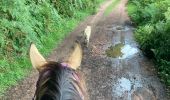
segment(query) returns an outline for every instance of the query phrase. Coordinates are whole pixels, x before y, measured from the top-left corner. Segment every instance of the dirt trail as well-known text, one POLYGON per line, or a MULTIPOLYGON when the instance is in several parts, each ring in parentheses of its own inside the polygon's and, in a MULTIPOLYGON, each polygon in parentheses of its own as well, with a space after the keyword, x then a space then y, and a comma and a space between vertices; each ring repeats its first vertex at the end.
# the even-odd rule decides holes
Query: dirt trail
POLYGON ((83 64, 83 69, 84 73, 86 73, 88 88, 91 100, 168 100, 164 86, 156 76, 156 72, 153 65, 150 60, 144 57, 139 49, 137 44, 134 40, 132 30, 133 32, 133 27, 130 26, 130 21, 126 12, 125 4, 127 3, 127 0, 121 0, 118 6, 114 9, 112 13, 107 17, 103 16, 94 28, 95 31, 91 39, 91 47, 88 53, 84 57, 83 64))
MULTIPOLYGON (((71 49, 73 42, 80 33, 82 33, 87 25, 92 25, 92 33, 89 48, 84 51, 82 66, 81 70, 84 73, 87 86, 90 100, 168 100, 166 94, 165 87, 156 76, 156 72, 153 65, 150 60, 144 57, 139 49, 137 44, 134 40, 132 32, 133 28, 129 25, 130 21, 125 10, 125 5, 127 2, 127 0, 121 0, 117 7, 113 11, 109 16, 104 16, 104 11, 112 2, 112 0, 107 0, 102 6, 97 14, 89 17, 86 20, 79 24, 77 28, 72 32, 65 39, 58 48, 54 49, 48 58, 48 60, 62 60, 67 59, 71 49)), ((16 86, 9 89, 7 93, 8 95, 1 98, 3 100, 30 100, 33 96, 35 89, 35 84, 37 80, 38 75, 37 71, 33 70, 28 77, 21 82, 16 86)))

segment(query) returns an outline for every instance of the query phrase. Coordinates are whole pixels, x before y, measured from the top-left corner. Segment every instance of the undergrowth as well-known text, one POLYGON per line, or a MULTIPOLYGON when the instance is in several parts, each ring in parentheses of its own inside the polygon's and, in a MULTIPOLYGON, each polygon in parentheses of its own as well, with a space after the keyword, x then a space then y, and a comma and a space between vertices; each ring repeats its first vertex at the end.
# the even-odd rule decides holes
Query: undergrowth
POLYGON ((128 5, 128 12, 131 19, 134 23, 134 25, 136 25, 135 35, 136 39, 140 45, 140 47, 144 52, 144 54, 150 58, 152 58, 156 64, 156 68, 158 69, 158 74, 163 82, 168 86, 170 87, 170 1, 168 0, 129 0, 128 5))
POLYGON ((52 48, 56 47, 69 32, 83 19, 90 14, 95 13, 98 6, 103 0, 70 0, 72 1, 64 0, 1 0, 0 5, 0 96, 2 96, 6 89, 15 84, 25 76, 29 73, 30 69, 32 68, 29 60, 28 51, 29 46, 31 42, 35 43, 43 54, 47 56, 52 48))

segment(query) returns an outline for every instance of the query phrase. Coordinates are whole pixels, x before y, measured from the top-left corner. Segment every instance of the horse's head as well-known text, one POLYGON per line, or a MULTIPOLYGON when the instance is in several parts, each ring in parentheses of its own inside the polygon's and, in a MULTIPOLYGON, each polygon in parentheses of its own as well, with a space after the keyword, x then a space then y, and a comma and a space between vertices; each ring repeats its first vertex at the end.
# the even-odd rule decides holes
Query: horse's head
POLYGON ((85 94, 85 89, 82 84, 83 84, 82 81, 80 74, 76 71, 79 66, 80 66, 82 58, 82 52, 81 45, 78 43, 76 43, 75 47, 70 57, 69 57, 68 61, 60 63, 58 62, 50 62, 45 60, 45 59, 39 52, 34 44, 31 44, 30 49, 30 57, 33 67, 37 69, 39 72, 39 78, 37 82, 36 90, 34 98, 34 100, 84 100, 85 94))

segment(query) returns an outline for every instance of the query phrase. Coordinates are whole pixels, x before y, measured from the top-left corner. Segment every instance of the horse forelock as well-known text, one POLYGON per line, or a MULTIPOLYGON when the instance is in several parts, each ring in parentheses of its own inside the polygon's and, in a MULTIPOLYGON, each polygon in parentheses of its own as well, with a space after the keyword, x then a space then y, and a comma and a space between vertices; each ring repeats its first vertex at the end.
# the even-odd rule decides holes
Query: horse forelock
POLYGON ((35 95, 36 100, 47 100, 48 97, 48 100, 64 100, 68 99, 79 100, 83 100, 83 97, 84 99, 81 89, 83 88, 80 85, 79 80, 76 78, 78 77, 75 71, 76 70, 74 70, 70 68, 64 67, 59 63, 53 62, 51 62, 44 65, 46 68, 40 72, 40 74, 39 78, 37 82, 37 87, 35 95))

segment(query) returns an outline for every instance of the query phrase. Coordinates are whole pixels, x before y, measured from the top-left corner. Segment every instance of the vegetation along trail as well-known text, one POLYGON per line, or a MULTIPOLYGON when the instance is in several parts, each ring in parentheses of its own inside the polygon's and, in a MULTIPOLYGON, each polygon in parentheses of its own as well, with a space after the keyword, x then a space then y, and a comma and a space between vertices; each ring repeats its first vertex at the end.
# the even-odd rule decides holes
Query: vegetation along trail
MULTIPOLYGON (((67 58, 71 50, 71 47, 75 38, 81 34, 88 24, 92 26, 92 32, 90 40, 90 43, 88 48, 84 50, 82 65, 80 70, 81 70, 85 77, 88 92, 90 100, 168 100, 168 96, 166 94, 166 87, 161 83, 159 78, 157 77, 154 65, 151 61, 144 56, 138 48, 138 44, 134 41, 133 32, 133 27, 129 24, 131 23, 126 11, 126 6, 127 0, 121 0, 117 2, 113 0, 108 0, 103 4, 96 15, 90 16, 84 21, 80 23, 78 27, 73 30, 65 39, 58 48, 54 49, 48 58, 50 60, 63 60, 67 58), (108 9, 112 9, 110 13, 105 13, 108 9), (109 5, 113 6, 113 2, 114 3, 118 4, 113 7, 109 7, 109 5)), ((9 100, 29 100, 33 97, 35 89, 38 74, 34 69, 27 78, 26 78, 16 86, 11 88, 2 99, 9 100)))

